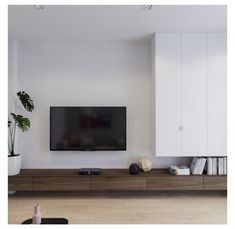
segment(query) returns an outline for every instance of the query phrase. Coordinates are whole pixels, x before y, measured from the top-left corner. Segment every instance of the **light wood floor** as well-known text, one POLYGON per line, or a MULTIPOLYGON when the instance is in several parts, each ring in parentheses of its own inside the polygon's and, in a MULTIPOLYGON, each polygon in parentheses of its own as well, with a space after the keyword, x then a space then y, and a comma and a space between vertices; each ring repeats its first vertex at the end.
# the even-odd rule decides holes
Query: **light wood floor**
POLYGON ((9 224, 19 224, 26 219, 32 217, 33 207, 35 204, 40 203, 43 217, 64 217, 68 219, 70 224, 99 224, 103 223, 112 224, 175 224, 225 224, 227 220, 227 198, 225 192, 192 192, 136 192, 126 193, 120 192, 104 193, 57 193, 53 192, 49 193, 18 193, 9 196, 9 224))

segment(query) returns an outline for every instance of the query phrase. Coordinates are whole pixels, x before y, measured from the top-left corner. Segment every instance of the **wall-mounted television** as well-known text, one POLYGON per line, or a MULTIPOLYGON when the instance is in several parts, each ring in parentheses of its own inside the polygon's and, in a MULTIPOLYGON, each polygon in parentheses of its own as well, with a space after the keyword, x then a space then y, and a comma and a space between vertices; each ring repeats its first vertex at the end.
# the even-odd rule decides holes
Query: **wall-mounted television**
POLYGON ((60 107, 50 107, 50 151, 101 151, 110 150, 108 151, 117 150, 126 150, 126 107, 60 107))

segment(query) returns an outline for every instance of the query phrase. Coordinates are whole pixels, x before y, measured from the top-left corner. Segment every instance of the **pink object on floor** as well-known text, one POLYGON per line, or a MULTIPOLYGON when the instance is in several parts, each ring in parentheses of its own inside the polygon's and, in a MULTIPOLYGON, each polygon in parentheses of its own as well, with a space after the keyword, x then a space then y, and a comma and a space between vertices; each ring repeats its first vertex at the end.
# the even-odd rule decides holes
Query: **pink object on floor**
POLYGON ((41 224, 41 217, 40 206, 38 203, 34 208, 34 213, 32 221, 33 224, 41 224))

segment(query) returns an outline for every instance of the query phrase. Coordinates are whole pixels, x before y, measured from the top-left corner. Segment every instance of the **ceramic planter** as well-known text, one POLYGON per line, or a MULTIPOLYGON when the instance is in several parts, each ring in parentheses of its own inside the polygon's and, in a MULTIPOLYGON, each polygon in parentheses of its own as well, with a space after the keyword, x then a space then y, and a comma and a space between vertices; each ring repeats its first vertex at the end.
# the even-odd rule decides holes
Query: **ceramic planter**
POLYGON ((18 174, 20 173, 21 165, 21 155, 15 155, 13 156, 8 156, 8 174, 9 176, 13 176, 18 174))

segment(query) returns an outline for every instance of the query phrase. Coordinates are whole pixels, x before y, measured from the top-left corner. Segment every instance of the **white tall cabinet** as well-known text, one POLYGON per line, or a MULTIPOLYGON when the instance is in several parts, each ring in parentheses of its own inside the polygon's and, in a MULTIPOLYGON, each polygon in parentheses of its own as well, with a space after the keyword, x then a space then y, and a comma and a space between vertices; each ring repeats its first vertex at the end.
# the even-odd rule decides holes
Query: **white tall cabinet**
POLYGON ((188 34, 182 34, 182 82, 181 86, 182 94, 182 124, 183 128, 182 133, 183 137, 182 142, 182 155, 202 155, 206 153, 207 149, 207 43, 206 34, 198 34, 190 33, 188 34))
POLYGON ((211 155, 211 154, 219 156, 220 155, 226 155, 227 147, 226 148, 227 138, 227 111, 227 85, 226 74, 227 76, 226 68, 227 70, 226 35, 224 34, 208 34, 208 97, 208 154, 211 155))
POLYGON ((181 135, 180 131, 181 119, 181 96, 180 98, 181 90, 181 49, 180 44, 181 42, 179 34, 156 34, 156 40, 155 53, 157 53, 156 58, 155 80, 156 86, 155 85, 156 105, 156 149, 157 155, 181 155, 181 135))
POLYGON ((210 156, 226 155, 226 34, 196 33, 157 33, 154 38, 155 46, 155 71, 154 75, 155 79, 155 131, 156 129, 155 138, 155 148, 157 156, 210 156))

